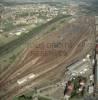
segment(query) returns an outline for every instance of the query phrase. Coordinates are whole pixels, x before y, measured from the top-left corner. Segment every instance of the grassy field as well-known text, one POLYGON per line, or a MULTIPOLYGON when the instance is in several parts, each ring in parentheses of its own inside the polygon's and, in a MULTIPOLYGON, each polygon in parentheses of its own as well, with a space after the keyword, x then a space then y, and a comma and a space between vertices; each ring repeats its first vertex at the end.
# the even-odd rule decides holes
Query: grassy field
POLYGON ((8 43, 9 42, 13 41, 14 39, 18 38, 18 37, 14 35, 15 36, 8 36, 2 33, 1 35, 0 33, 0 47, 8 43))
POLYGON ((33 91, 30 91, 26 93, 23 95, 17 96, 12 99, 15 100, 36 100, 37 97, 37 100, 52 100, 50 97, 41 95, 39 94, 37 94, 36 90, 31 90, 33 91))
POLYGON ((11 52, 13 51, 11 50, 13 50, 19 46, 23 44, 34 36, 36 35, 46 28, 53 23, 54 23, 59 20, 66 17, 70 17, 68 16, 59 16, 49 22, 40 26, 33 29, 27 34, 23 34, 18 38, 0 47, 0 56, 4 56, 3 55, 8 53, 11 52))

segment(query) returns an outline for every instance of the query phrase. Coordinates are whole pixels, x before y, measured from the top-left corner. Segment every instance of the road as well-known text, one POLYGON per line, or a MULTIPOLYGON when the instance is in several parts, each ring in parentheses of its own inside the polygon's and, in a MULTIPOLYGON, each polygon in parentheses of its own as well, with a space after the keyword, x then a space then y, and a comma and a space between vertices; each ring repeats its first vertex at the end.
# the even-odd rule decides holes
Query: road
POLYGON ((50 84, 53 84, 61 80, 64 76, 67 69, 66 70, 66 66, 70 65, 71 63, 72 62, 79 59, 83 59, 87 54, 88 52, 92 52, 94 48, 95 40, 94 35, 95 37, 95 26, 94 21, 95 21, 93 17, 80 17, 76 19, 75 22, 69 23, 65 23, 65 25, 58 30, 54 31, 56 32, 51 32, 47 34, 43 34, 45 35, 39 38, 41 39, 34 41, 33 47, 32 45, 30 48, 25 49, 19 58, 16 59, 16 63, 14 63, 7 69, 3 72, 0 75, 0 92, 1 90, 0 99, 3 100, 12 100, 12 99, 15 95, 19 95, 26 92, 26 91, 31 89, 35 87, 40 88, 46 86, 50 84), (54 46, 55 43, 61 43, 60 47, 59 48, 54 46), (36 56, 36 51, 38 51, 37 54, 36 56), (40 45, 41 45, 41 47, 37 47, 40 45), (42 46, 44 43, 44 47, 42 46), (53 43, 52 44, 52 45, 49 44, 53 43), (91 44, 91 45, 89 44, 90 42, 91 44), (42 52, 44 51, 45 53, 42 52))

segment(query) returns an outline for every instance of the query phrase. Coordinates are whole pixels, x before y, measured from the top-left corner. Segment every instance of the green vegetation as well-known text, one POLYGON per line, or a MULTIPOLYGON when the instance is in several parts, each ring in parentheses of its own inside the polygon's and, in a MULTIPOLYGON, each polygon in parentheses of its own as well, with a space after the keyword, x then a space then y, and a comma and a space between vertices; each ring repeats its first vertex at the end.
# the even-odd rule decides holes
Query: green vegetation
POLYGON ((52 100, 50 98, 42 96, 40 96, 39 95, 38 100, 52 100))
POLYGON ((43 96, 38 95, 40 96, 33 96, 33 94, 31 95, 22 95, 18 97, 16 97, 12 100, 37 100, 34 98, 37 98, 39 100, 51 100, 49 97, 43 96))
POLYGON ((12 55, 10 58, 11 60, 15 60, 16 56, 17 55, 12 55))
POLYGON ((32 96, 28 96, 22 95, 23 96, 16 97, 12 100, 32 100, 32 96))
POLYGON ((69 15, 65 16, 67 15, 60 15, 62 16, 58 16, 49 22, 42 25, 33 29, 29 32, 27 34, 23 34, 17 39, 13 40, 10 42, 0 47, 0 56, 2 56, 10 52, 11 52, 18 47, 25 43, 27 42, 25 41, 27 41, 32 38, 32 37, 36 35, 46 28, 47 27, 53 23, 55 23, 55 22, 64 18, 69 17, 69 15))
POLYGON ((38 15, 40 16, 37 16, 41 19, 42 19, 46 20, 47 18, 44 12, 38 15))
POLYGON ((38 100, 52 100, 50 98, 42 96, 35 97, 31 96, 22 95, 18 97, 16 97, 12 100, 35 100, 36 97, 38 100))
POLYGON ((9 31, 13 29, 14 27, 13 23, 14 22, 8 21, 4 23, 4 31, 9 31))
POLYGON ((35 94, 35 90, 31 91, 29 91, 29 92, 19 96, 14 97, 13 100, 33 100, 33 95, 35 94))
POLYGON ((36 87, 33 91, 29 91, 29 92, 19 96, 13 98, 13 100, 36 100, 36 98, 39 100, 51 100, 49 97, 40 95, 41 94, 37 94, 36 87))
POLYGON ((50 31, 52 31, 56 29, 55 25, 54 27, 52 27, 50 31))
POLYGON ((14 25, 13 24, 13 20, 10 16, 8 19, 4 20, 1 21, 1 25, 4 32, 10 31, 15 28, 17 27, 14 25))
POLYGON ((75 77, 71 80, 74 84, 74 90, 72 94, 72 98, 77 97, 82 97, 80 96, 79 96, 77 92, 79 88, 79 81, 81 80, 85 80, 86 83, 86 78, 82 76, 77 76, 79 77, 75 77))
POLYGON ((25 17, 29 15, 29 13, 27 12, 23 12, 25 13, 18 13, 17 12, 16 17, 25 17))

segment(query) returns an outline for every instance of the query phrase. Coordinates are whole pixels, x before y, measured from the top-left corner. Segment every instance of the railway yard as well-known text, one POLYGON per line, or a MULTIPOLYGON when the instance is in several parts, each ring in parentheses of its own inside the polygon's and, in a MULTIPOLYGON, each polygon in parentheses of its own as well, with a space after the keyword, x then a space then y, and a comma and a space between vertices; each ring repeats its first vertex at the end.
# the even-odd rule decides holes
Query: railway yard
POLYGON ((61 83, 66 81, 70 78, 69 74, 69 70, 71 72, 70 75, 74 72, 75 72, 75 65, 78 69, 78 73, 76 74, 85 74, 85 73, 80 72, 83 71, 85 67, 84 66, 89 69, 86 73, 88 75, 92 73, 90 69, 89 60, 85 61, 85 58, 88 57, 87 55, 93 56, 95 45, 95 32, 96 34, 95 26, 96 28, 95 21, 95 17, 85 16, 84 17, 78 16, 79 17, 74 17, 66 21, 63 17, 62 21, 55 21, 57 22, 51 24, 44 29, 40 34, 36 34, 36 36, 32 37, 26 47, 22 51, 16 58, 14 62, 8 66, 8 68, 1 73, 0 74, 0 100, 12 100, 13 97, 24 93, 35 88, 40 89, 47 86, 56 84, 60 82, 61 83))

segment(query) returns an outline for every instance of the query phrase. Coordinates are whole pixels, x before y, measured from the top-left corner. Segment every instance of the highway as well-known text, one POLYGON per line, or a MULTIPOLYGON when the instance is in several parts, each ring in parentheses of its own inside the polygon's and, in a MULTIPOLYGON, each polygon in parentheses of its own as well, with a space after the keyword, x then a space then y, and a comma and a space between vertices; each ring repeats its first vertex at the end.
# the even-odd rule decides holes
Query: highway
POLYGON ((38 40, 34 41, 34 45, 32 47, 28 48, 27 48, 20 54, 19 58, 17 58, 15 63, 14 63, 7 69, 3 72, 0 75, 0 89, 1 93, 0 96, 0 100, 12 100, 13 97, 17 95, 19 95, 26 92, 26 91, 31 89, 35 87, 39 88, 39 89, 46 86, 50 84, 54 84, 58 82, 64 78, 65 73, 67 69, 66 67, 72 63, 70 62, 72 62, 79 59, 83 59, 88 53, 88 52, 92 53, 95 46, 95 26, 94 21, 96 20, 92 17, 88 17, 84 16, 86 17, 80 17, 70 23, 65 23, 65 25, 61 28, 60 29, 55 31, 56 32, 51 32, 43 36, 38 40), (47 44, 50 43, 54 43, 57 42, 61 42, 61 43, 63 46, 59 48, 47 48, 47 44), (43 50, 42 46, 41 48, 35 48, 41 43, 43 44, 44 42, 45 46, 43 50), (42 51, 47 52, 46 55, 42 55, 42 51), (59 52, 63 51, 62 56, 59 52), (36 51, 38 51, 38 55, 35 54, 36 51), (53 55, 53 53, 56 53, 56 55, 53 55), (62 41, 61 39, 62 36, 62 41), (52 54, 50 53, 53 52, 52 54))

